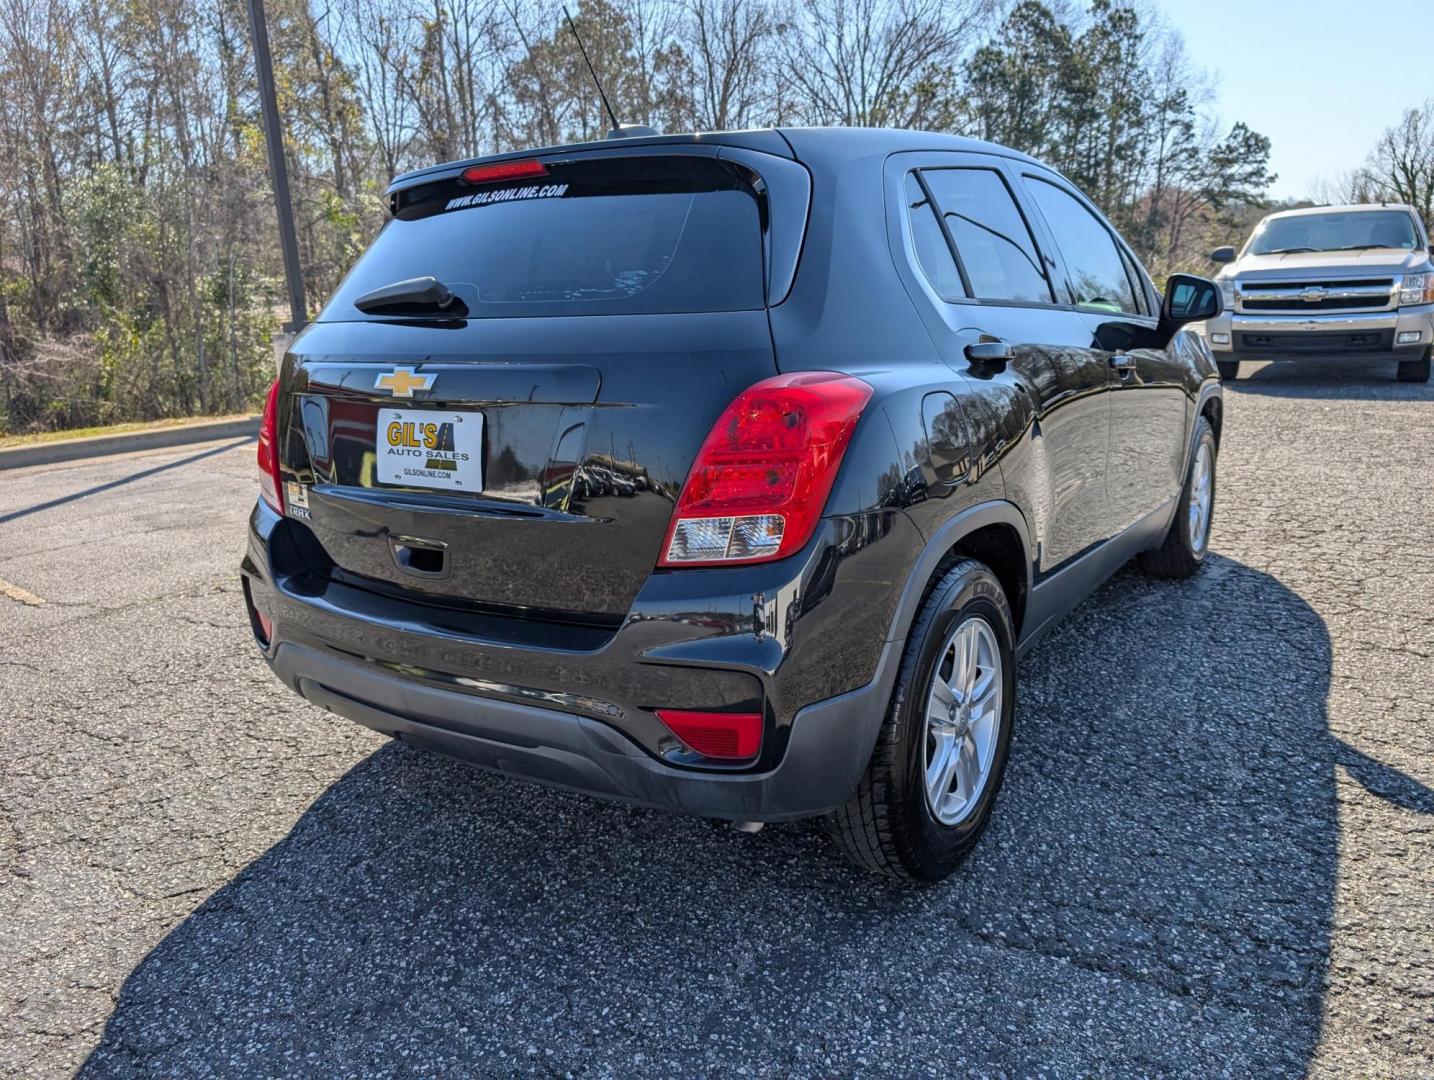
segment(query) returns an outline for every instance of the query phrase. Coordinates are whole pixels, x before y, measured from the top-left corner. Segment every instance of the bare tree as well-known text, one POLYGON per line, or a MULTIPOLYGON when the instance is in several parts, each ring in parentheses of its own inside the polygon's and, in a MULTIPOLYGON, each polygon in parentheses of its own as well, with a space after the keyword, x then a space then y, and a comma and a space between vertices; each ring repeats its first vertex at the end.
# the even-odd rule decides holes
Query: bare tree
POLYGON ((747 128, 769 120, 772 112, 772 86, 766 72, 776 27, 770 9, 759 0, 689 0, 684 34, 692 128, 712 131, 747 128))
POLYGON ((911 127, 920 125, 943 91, 952 85, 955 67, 992 8, 988 0, 801 0, 782 37, 781 69, 791 89, 795 109, 806 122, 823 125, 911 127))
MULTIPOLYGON (((0 0, 0 430, 96 423, 250 406, 267 384, 281 273, 247 24, 241 0, 0 0)), ((1267 182, 1268 142, 1241 125, 1215 125, 1200 81, 1143 0, 1005 0, 1000 28, 985 25, 997 0, 568 0, 618 118, 680 132, 801 123, 920 127, 978 132, 1042 156, 1097 198, 1153 266, 1185 266, 1211 233, 1256 205, 1267 182)), ((610 123, 571 33, 552 0, 268 0, 268 17, 306 290, 320 303, 384 221, 383 189, 392 174, 435 161, 603 136, 610 123)), ((1389 132, 1351 183, 1371 196, 1408 199, 1427 213, 1434 186, 1430 144, 1434 108, 1426 104, 1389 132)))
POLYGON ((382 0, 345 0, 347 7, 336 46, 347 59, 353 73, 354 83, 383 177, 392 177, 410 163, 409 153, 417 133, 413 101, 405 86, 411 84, 414 58, 418 48, 418 17, 405 1, 386 3, 382 0))
POLYGON ((1406 203, 1413 206, 1427 222, 1434 207, 1434 98, 1420 106, 1406 110, 1399 123, 1385 130, 1352 187, 1376 199, 1406 203))
POLYGON ((1320 177, 1311 184, 1308 196, 1313 203, 1330 205, 1355 204, 1376 201, 1379 197, 1371 174, 1363 166, 1329 177, 1320 177))

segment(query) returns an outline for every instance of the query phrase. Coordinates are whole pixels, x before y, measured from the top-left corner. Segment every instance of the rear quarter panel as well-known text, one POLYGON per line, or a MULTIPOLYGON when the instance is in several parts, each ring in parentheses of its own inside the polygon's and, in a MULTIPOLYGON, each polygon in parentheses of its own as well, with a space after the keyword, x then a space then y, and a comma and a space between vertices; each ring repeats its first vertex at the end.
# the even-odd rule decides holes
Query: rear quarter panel
POLYGON ((828 516, 856 524, 900 515, 916 526, 914 534, 884 526, 866 527, 869 534, 901 535, 904 543, 876 543, 859 559, 844 560, 841 573, 860 605, 840 632, 873 641, 904 637, 911 614, 902 598, 928 542, 949 522, 979 504, 1006 498, 998 459, 1020 445, 1022 422, 1014 399, 1006 408, 976 408, 972 385, 946 361, 915 303, 903 252, 905 221, 886 181, 889 148, 883 145, 855 158, 825 157, 819 145, 809 154, 799 142, 797 151, 813 176, 812 210, 798 274, 788 300, 769 311, 779 370, 835 370, 855 375, 873 386, 874 394, 857 428, 827 506, 828 516))

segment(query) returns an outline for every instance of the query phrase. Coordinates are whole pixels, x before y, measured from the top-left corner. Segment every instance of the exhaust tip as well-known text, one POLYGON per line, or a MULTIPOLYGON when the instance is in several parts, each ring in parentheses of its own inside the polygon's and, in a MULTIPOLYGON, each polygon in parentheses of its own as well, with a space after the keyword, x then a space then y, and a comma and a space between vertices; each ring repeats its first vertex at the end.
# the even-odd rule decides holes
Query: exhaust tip
POLYGON ((763 828, 765 823, 760 821, 732 821, 731 825, 734 830, 741 833, 752 834, 760 832, 763 828))

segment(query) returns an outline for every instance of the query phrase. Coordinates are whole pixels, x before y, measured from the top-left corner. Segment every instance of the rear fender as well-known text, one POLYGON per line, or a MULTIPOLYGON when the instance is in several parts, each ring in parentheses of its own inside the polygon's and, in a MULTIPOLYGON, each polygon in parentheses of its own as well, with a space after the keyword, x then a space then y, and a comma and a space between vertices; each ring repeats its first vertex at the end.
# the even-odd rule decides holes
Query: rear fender
POLYGON ((1032 582, 1032 568, 1030 535, 1025 519, 1015 505, 1005 500, 988 500, 966 507, 947 520, 930 536, 912 568, 902 592, 888 640, 892 642, 904 642, 940 564, 961 542, 979 530, 995 525, 1009 527, 1018 539, 1020 547, 1021 585, 1028 596, 1032 582))

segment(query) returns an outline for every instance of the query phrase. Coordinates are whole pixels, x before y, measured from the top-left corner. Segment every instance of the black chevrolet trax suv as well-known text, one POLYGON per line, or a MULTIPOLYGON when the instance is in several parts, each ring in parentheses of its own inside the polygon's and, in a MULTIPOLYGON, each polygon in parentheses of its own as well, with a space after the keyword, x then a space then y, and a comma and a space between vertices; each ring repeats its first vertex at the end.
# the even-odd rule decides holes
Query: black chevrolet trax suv
POLYGON ((508 774, 587 793, 751 824, 825 814, 838 843, 861 865, 902 878, 941 879, 978 840, 1002 780, 1014 713, 1016 659, 1053 623, 1134 555, 1153 573, 1180 578, 1200 569, 1209 535, 1223 402, 1210 352, 1183 324, 1220 313, 1219 290, 1203 278, 1172 277, 1162 297, 1103 215, 1064 178, 1021 153, 956 137, 885 130, 779 130, 616 139, 443 165, 400 176, 387 192, 391 220, 287 355, 267 403, 259 447, 261 496, 251 515, 242 580, 257 644, 280 679, 313 703, 391 736, 508 774))

